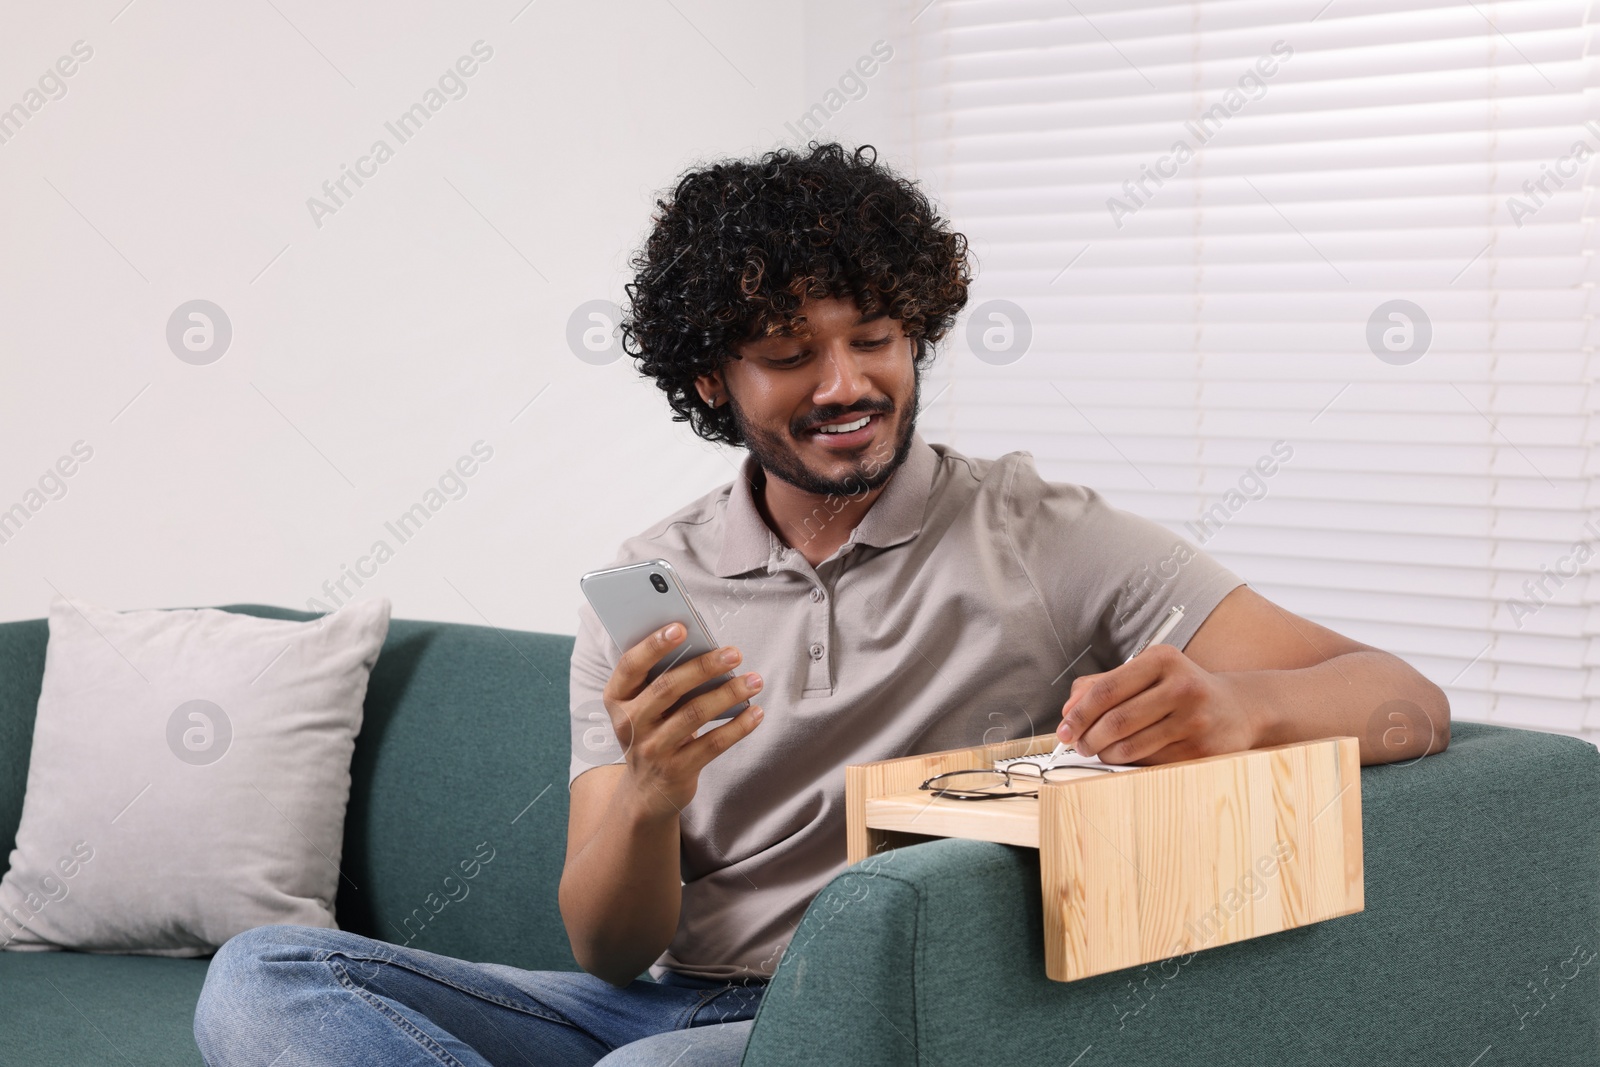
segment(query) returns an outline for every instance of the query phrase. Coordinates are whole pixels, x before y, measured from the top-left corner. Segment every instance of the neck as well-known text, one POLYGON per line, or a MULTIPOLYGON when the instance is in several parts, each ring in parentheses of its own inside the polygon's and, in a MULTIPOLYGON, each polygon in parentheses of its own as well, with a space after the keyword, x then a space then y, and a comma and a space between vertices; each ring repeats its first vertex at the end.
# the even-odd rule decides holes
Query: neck
POLYGON ((887 485, 859 494, 818 494, 799 489, 780 479, 766 477, 764 471, 761 484, 753 495, 762 518, 785 544, 798 551, 814 566, 831 556, 849 537, 887 485))

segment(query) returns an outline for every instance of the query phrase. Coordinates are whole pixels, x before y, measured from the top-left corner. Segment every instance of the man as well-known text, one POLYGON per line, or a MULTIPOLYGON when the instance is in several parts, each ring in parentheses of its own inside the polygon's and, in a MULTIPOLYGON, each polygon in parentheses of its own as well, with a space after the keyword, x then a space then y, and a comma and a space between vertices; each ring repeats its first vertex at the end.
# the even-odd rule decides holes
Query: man
POLYGON ((811 898, 845 866, 844 765, 1032 735, 1052 725, 1081 752, 1115 763, 1159 763, 1331 735, 1359 736, 1363 763, 1415 757, 1447 745, 1450 709, 1442 692, 1403 662, 1273 606, 1209 556, 1154 523, 1113 508, 1089 488, 1043 482, 1026 452, 979 460, 924 441, 915 426, 922 369, 964 305, 970 278, 967 249, 913 184, 879 165, 870 150, 820 145, 690 172, 661 208, 629 289, 628 349, 700 437, 749 449, 739 477, 625 542, 611 564, 667 558, 725 646, 646 681, 647 671, 685 639, 675 625, 619 651, 585 606, 570 669, 573 731, 569 839, 559 903, 582 974, 537 973, 465 963, 337 932, 274 926, 235 937, 214 961, 195 1027, 209 1064, 235 1063, 240 1016, 266 1010, 276 1030, 323 1034, 329 1059, 344 1063, 737 1064, 763 991, 811 898), (1186 614, 1165 642, 1123 662, 1177 604, 1186 614), (317 1023, 359 997, 378 998, 351 1028, 317 1023), (1403 734, 1367 728, 1378 710, 1399 708, 1403 734), (732 669, 742 673, 678 707, 689 690, 732 669), (719 725, 710 720, 746 699, 751 706, 719 725))

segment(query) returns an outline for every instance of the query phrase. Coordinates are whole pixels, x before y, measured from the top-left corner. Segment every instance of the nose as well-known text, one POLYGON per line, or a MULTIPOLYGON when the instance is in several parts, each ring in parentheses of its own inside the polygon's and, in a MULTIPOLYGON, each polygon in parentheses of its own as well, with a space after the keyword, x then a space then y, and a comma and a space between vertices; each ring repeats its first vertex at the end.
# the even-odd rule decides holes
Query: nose
POLYGON ((814 404, 819 407, 828 406, 850 407, 871 391, 870 381, 863 372, 856 355, 847 340, 828 346, 823 363, 822 378, 813 396, 814 404))

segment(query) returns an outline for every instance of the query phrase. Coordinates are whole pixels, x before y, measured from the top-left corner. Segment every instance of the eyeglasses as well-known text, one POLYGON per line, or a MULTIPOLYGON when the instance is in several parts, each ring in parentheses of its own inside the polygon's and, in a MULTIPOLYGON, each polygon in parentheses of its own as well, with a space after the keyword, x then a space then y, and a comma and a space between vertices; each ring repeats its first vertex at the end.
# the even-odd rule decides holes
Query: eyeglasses
POLYGON ((977 801, 1020 797, 1038 797, 1039 787, 1027 788, 1031 784, 1065 781, 1077 776, 1076 772, 1085 771, 1113 773, 1110 768, 1088 767, 1057 767, 1044 770, 1042 775, 1016 774, 1008 770, 961 770, 945 772, 931 777, 923 782, 919 788, 931 792, 936 798, 977 801))

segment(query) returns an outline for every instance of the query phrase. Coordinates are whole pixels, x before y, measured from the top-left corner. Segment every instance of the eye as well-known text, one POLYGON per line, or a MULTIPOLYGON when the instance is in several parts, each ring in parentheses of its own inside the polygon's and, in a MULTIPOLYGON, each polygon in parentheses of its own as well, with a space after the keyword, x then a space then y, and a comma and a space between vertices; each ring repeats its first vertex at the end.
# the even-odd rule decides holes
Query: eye
POLYGON ((877 348, 885 346, 891 343, 892 337, 886 335, 882 338, 866 340, 859 343, 866 347, 877 348))
POLYGON ((781 359, 768 359, 769 366, 778 367, 787 367, 794 366, 804 358, 803 354, 781 359))

